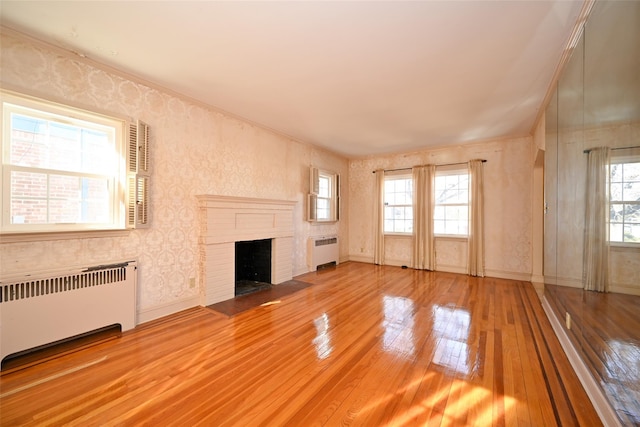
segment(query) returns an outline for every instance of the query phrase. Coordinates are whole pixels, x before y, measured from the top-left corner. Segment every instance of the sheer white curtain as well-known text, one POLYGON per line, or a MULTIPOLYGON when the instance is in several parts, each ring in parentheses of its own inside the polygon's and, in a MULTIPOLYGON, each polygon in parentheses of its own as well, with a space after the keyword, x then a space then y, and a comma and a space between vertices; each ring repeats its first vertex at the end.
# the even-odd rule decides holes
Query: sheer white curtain
POLYGON ((469 189, 469 227, 468 250, 468 274, 472 276, 484 277, 485 273, 484 258, 484 211, 483 178, 483 160, 471 160, 469 163, 470 188, 469 189))
POLYGON ((374 263, 380 265, 384 265, 384 256, 385 252, 384 241, 384 170, 376 170, 375 174, 376 182, 376 197, 375 202, 376 204, 374 212, 374 225, 375 229, 374 234, 374 263))
POLYGON ((610 149, 605 147, 591 149, 588 154, 586 193, 585 228, 583 262, 583 269, 584 289, 604 292, 608 292, 609 250, 609 181, 610 149))
POLYGON ((413 187, 413 248, 412 267, 417 269, 430 270, 435 270, 434 220, 433 220, 435 165, 429 165, 425 166, 412 167, 413 187))

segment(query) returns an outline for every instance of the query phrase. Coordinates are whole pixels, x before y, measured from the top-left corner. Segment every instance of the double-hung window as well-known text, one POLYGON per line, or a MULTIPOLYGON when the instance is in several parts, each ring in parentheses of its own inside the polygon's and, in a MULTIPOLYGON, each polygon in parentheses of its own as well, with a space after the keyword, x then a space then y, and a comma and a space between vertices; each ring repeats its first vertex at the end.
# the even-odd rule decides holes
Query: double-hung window
POLYGON ((318 180, 317 209, 316 207, 317 216, 317 220, 322 221, 328 221, 330 218, 331 208, 332 192, 331 177, 324 173, 319 173, 318 180))
POLYGON ((388 234, 411 234, 413 231, 413 181, 411 175, 404 174, 402 175, 393 175, 385 176, 384 187, 384 232, 388 234))
POLYGON ((469 175, 466 169, 444 169, 436 172, 435 183, 434 230, 434 235, 468 236, 469 232, 469 175))
POLYGON ((11 93, 2 92, 2 201, 1 228, 4 233, 74 231, 125 228, 127 197, 127 145, 124 138, 128 132, 125 121, 54 103, 11 93))
POLYGON ((626 158, 612 159, 610 167, 610 241, 624 243, 640 243, 640 158, 626 158))
POLYGON ((308 221, 313 222, 331 222, 338 221, 340 217, 340 176, 339 174, 316 168, 312 166, 310 169, 310 192, 308 196, 308 221))

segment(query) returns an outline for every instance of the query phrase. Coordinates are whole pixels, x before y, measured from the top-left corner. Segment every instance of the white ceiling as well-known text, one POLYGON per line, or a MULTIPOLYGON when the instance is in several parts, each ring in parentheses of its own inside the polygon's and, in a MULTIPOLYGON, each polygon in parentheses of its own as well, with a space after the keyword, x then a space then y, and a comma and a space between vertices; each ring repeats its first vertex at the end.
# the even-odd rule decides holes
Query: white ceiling
POLYGON ((582 6, 582 1, 309 1, 291 2, 269 1, 246 2, 240 1, 2 1, 0 8, 1 24, 66 48, 93 59, 300 140, 321 146, 350 157, 356 157, 529 134, 582 6))

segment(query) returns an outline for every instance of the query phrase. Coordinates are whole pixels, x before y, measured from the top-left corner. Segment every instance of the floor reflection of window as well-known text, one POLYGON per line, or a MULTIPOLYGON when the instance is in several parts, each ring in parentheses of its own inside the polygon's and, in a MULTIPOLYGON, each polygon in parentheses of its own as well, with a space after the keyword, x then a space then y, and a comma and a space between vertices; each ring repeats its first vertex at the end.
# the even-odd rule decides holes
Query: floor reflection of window
POLYGON ((326 359, 330 355, 332 351, 331 340, 329 332, 329 319, 326 313, 324 313, 316 319, 314 319, 314 323, 317 333, 316 337, 313 339, 313 343, 315 346, 318 359, 326 359))
POLYGON ((458 308, 443 307, 438 305, 434 305, 433 310, 434 326, 433 324, 434 339, 438 342, 433 358, 433 363, 463 374, 469 374, 470 370, 469 363, 469 355, 468 340, 470 321, 469 311, 458 308))
POLYGON ((383 344, 384 351, 391 352, 398 355, 405 356, 413 356, 415 352, 414 329, 414 305, 413 301, 407 298, 388 296, 383 296, 383 303, 384 319, 382 325, 384 329, 383 344))

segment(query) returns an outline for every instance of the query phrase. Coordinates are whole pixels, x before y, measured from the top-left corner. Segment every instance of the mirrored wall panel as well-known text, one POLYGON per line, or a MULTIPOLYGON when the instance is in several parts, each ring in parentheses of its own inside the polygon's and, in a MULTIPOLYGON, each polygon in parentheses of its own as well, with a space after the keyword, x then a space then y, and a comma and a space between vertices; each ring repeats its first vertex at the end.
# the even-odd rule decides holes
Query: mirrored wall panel
POLYGON ((573 53, 558 82, 555 93, 546 110, 545 169, 545 248, 544 254, 545 298, 575 349, 623 425, 640 425, 640 1, 596 1, 573 53))

